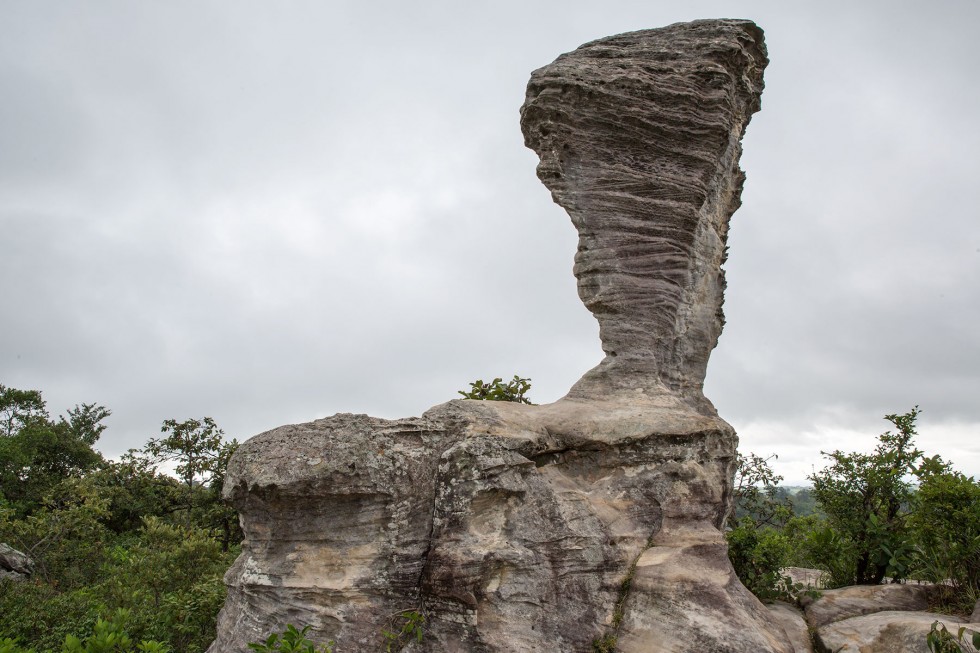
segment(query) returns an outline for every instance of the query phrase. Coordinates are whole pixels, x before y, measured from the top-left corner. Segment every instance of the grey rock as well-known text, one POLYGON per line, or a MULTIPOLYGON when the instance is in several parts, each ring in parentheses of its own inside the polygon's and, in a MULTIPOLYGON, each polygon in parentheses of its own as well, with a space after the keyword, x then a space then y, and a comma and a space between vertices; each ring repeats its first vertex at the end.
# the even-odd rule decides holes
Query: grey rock
POLYGON ((0 543, 0 579, 5 578, 13 580, 23 580, 28 578, 32 575, 34 568, 34 564, 29 556, 15 549, 4 543, 0 543))
POLYGON ((969 620, 972 622, 980 622, 980 600, 978 600, 975 605, 969 620))
POLYGON ((776 602, 767 606, 773 619, 782 626, 791 645, 793 653, 814 653, 814 648, 810 631, 799 608, 794 605, 783 602, 776 602))
MULTIPOLYGON (((964 621, 959 618, 925 612, 887 611, 854 617, 826 625, 818 629, 815 636, 819 650, 839 653, 929 653, 926 637, 935 621, 942 621, 954 635, 964 621)), ((967 626, 980 627, 980 623, 967 626)))
POLYGON ((594 642, 616 640, 619 653, 714 650, 735 653, 790 653, 795 650, 782 626, 734 577, 720 529, 730 504, 737 437, 701 393, 705 364, 721 330, 724 243, 743 180, 737 164, 743 130, 759 102, 766 59, 761 30, 747 20, 692 22, 627 34, 589 43, 533 73, 521 119, 526 141, 541 157, 539 174, 581 234, 575 269, 581 297, 599 320, 606 358, 560 401, 544 406, 457 400, 434 407, 418 418, 388 420, 345 414, 270 431, 243 443, 230 462, 223 493, 239 509, 246 538, 241 556, 226 576, 228 595, 211 653, 235 652, 289 623, 311 626, 314 640, 335 640, 343 653, 384 650, 384 630, 398 630, 406 610, 420 610, 427 618, 424 639, 404 651, 478 653, 592 651, 594 642))
POLYGON ((886 611, 924 611, 929 607, 930 597, 935 591, 935 587, 930 585, 905 584, 854 586, 831 590, 823 590, 818 598, 812 599, 805 597, 801 599, 807 623, 813 629, 851 617, 886 611))
POLYGON ((660 392, 664 386, 699 407, 710 409, 701 392, 708 360, 723 326, 724 263, 730 215, 738 208, 744 176, 738 166, 741 137, 752 113, 759 109, 767 56, 760 28, 748 21, 702 21, 619 35, 588 43, 532 74, 520 116, 526 144, 539 154, 538 175, 580 232, 575 267, 580 297, 599 322, 605 359, 572 388, 572 395, 588 398, 611 392, 633 391, 660 392))
POLYGON ((798 567, 785 567, 780 570, 781 574, 790 578, 791 582, 795 585, 800 584, 806 589, 819 589, 825 587, 829 574, 828 572, 818 569, 798 567))

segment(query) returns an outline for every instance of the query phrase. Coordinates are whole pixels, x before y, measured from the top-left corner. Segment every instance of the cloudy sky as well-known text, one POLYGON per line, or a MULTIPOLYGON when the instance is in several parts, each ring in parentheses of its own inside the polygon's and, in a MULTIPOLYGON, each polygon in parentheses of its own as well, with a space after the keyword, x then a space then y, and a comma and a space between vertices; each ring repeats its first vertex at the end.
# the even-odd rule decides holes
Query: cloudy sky
POLYGON ((59 2, 0 0, 0 384, 42 390, 54 415, 80 402, 102 403, 114 411, 99 447, 112 457, 157 435, 163 419, 211 416, 238 440, 276 426, 346 411, 401 418, 452 398, 477 377, 528 375, 538 404, 553 401, 601 358, 597 325, 577 298, 571 268, 576 232, 535 176, 536 155, 524 147, 517 118, 529 72, 584 42, 607 35, 705 17, 749 17, 765 28, 770 57, 763 104, 744 137, 745 203, 732 219, 725 330, 709 366, 706 394, 740 433, 743 451, 780 454, 775 468, 795 483, 823 464, 819 451, 869 449, 886 425, 881 416, 922 407, 918 444, 980 475, 980 79, 980 4, 974 0, 923 2, 497 1, 157 1, 59 2))

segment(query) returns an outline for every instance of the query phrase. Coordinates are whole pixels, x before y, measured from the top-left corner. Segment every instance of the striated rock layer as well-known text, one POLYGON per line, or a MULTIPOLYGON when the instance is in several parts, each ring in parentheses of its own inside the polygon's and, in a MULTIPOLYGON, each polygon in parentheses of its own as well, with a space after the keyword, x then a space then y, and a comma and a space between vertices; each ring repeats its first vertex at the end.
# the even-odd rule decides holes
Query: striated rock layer
POLYGON ((527 145, 539 154, 538 176, 570 216, 580 235, 574 267, 581 299, 598 320, 606 359, 573 387, 573 395, 587 397, 634 388, 657 392, 662 384, 702 408, 707 406, 701 393, 709 354, 716 344, 723 324, 724 263, 729 219, 739 205, 744 176, 738 167, 741 137, 751 114, 759 109, 767 56, 760 29, 748 21, 701 21, 606 38, 584 45, 532 74, 520 118, 527 145))
POLYGON ((539 174, 581 233, 575 268, 581 297, 600 322, 606 358, 561 400, 544 406, 458 400, 437 406, 418 418, 391 421, 346 414, 262 433, 241 446, 229 465, 224 493, 240 511, 246 538, 240 558, 226 576, 228 595, 211 653, 238 651, 289 623, 311 626, 315 640, 335 640, 338 653, 386 650, 385 632, 399 633, 410 610, 426 616, 423 639, 399 642, 391 650, 458 653, 618 651, 622 653, 713 651, 789 653, 794 650, 783 627, 734 577, 720 529, 729 506, 737 437, 701 394, 706 362, 720 332, 725 234, 743 182, 737 164, 741 134, 759 102, 766 59, 761 30, 748 21, 702 21, 621 35, 588 44, 533 73, 521 119, 527 143, 541 155, 539 174))

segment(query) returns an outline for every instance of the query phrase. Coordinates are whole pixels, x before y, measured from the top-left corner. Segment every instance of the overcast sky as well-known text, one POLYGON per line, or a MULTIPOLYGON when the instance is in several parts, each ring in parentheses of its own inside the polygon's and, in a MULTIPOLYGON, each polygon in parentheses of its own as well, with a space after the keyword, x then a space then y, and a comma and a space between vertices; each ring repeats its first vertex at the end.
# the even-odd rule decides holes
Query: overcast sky
POLYGON ((99 402, 114 412, 98 447, 111 457, 158 435, 162 420, 210 416, 238 440, 280 425, 348 411, 393 418, 419 414, 479 378, 529 376, 536 403, 553 402, 602 357, 596 322, 578 300, 571 270, 576 231, 535 175, 536 155, 524 147, 517 116, 530 72, 590 39, 711 16, 750 18, 764 28, 771 60, 762 104, 744 138, 745 191, 731 228, 725 330, 709 364, 706 394, 740 433, 742 451, 780 455, 775 468, 794 484, 823 465, 820 450, 868 450, 887 425, 881 416, 922 407, 918 445, 980 475, 980 37, 980 2, 699 1, 346 2, 146 1, 53 2, 0 0, 0 384, 43 391, 53 415, 82 402, 99 402))

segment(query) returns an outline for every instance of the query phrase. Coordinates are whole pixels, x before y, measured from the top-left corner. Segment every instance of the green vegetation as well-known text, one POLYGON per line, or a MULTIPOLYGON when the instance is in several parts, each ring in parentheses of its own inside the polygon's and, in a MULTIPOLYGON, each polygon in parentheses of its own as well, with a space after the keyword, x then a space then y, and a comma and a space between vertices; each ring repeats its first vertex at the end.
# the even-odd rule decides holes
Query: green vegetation
MULTIPOLYGON (((0 580, 0 653, 203 652, 215 637, 216 616, 226 597, 221 577, 237 556, 242 537, 236 513, 219 500, 225 470, 238 442, 227 442, 212 418, 164 421, 161 436, 111 462, 94 449, 111 411, 97 404, 81 404, 54 420, 39 391, 0 387, 0 541, 28 554, 35 564, 32 577, 25 581, 0 580), (164 462, 175 467, 176 479, 157 470, 164 462)), ((810 476, 812 489, 787 490, 769 465, 773 457, 738 456, 734 487, 734 511, 727 534, 730 560, 743 583, 762 600, 793 598, 806 588, 792 585, 780 570, 791 565, 825 570, 825 587, 878 583, 885 579, 920 579, 941 585, 937 608, 968 615, 980 595, 980 484, 937 456, 928 457, 914 444, 918 407, 904 414, 885 416, 894 428, 880 435, 873 453, 829 452, 827 466, 810 476)), ((384 650, 395 651, 424 638, 426 618, 418 609, 395 613, 381 633, 384 650)), ((463 396, 472 399, 529 403, 530 380, 515 376, 511 382, 476 380, 463 396)), ((319 645, 306 638, 307 628, 289 627, 249 646, 256 651, 333 652, 334 642, 319 645)), ((976 645, 936 623, 928 639, 930 651, 971 651, 976 645)), ((614 634, 593 641, 594 652, 615 651, 614 634)), ((621 619, 621 603, 630 587, 632 572, 625 577, 614 625, 621 619)))
POLYGON ((515 375, 513 379, 504 385, 500 377, 495 378, 491 383, 485 383, 479 379, 469 384, 471 388, 470 392, 458 391, 465 399, 503 401, 531 404, 530 398, 525 395, 531 388, 530 380, 515 375))
POLYGON ((419 610, 405 610, 395 614, 388 627, 382 629, 382 635, 385 641, 385 653, 393 653, 401 650, 411 642, 422 643, 424 636, 425 615, 419 610))
POLYGON ((885 416, 895 428, 880 435, 873 453, 824 452, 830 464, 809 477, 814 487, 802 503, 778 489, 780 478, 771 471, 768 460, 752 454, 738 459, 735 480, 735 518, 727 534, 730 558, 742 582, 762 600, 780 599, 797 592, 779 570, 788 566, 817 568, 827 572, 826 587, 879 583, 885 580, 917 579, 942 584, 939 607, 967 615, 980 595, 980 483, 957 472, 938 456, 928 457, 915 447, 916 421, 920 412, 917 406, 905 414, 885 416))
POLYGON ((937 620, 932 623, 930 631, 927 635, 927 647, 933 653, 976 653, 980 648, 980 633, 968 631, 966 627, 959 627, 955 638, 945 625, 937 620), (968 632, 971 636, 969 640, 964 641, 964 637, 968 632))
POLYGON ((214 637, 216 617, 226 594, 221 578, 236 556, 241 536, 236 514, 221 503, 219 494, 225 466, 236 442, 224 443, 212 419, 164 422, 162 430, 167 436, 125 454, 119 462, 105 460, 95 447, 110 411, 95 404, 82 404, 56 420, 50 417, 40 391, 0 387, 0 541, 32 557, 35 571, 29 581, 0 580, 0 652, 51 651, 89 652, 170 651, 193 653, 205 650, 214 637), (175 463, 180 480, 158 472, 157 465, 165 461, 175 463))
POLYGON ((302 630, 297 629, 293 624, 288 624, 282 633, 273 633, 263 642, 253 642, 248 644, 249 648, 260 653, 268 653, 274 651, 293 653, 332 653, 335 642, 331 641, 319 648, 315 643, 305 637, 310 628, 307 624, 302 630))

